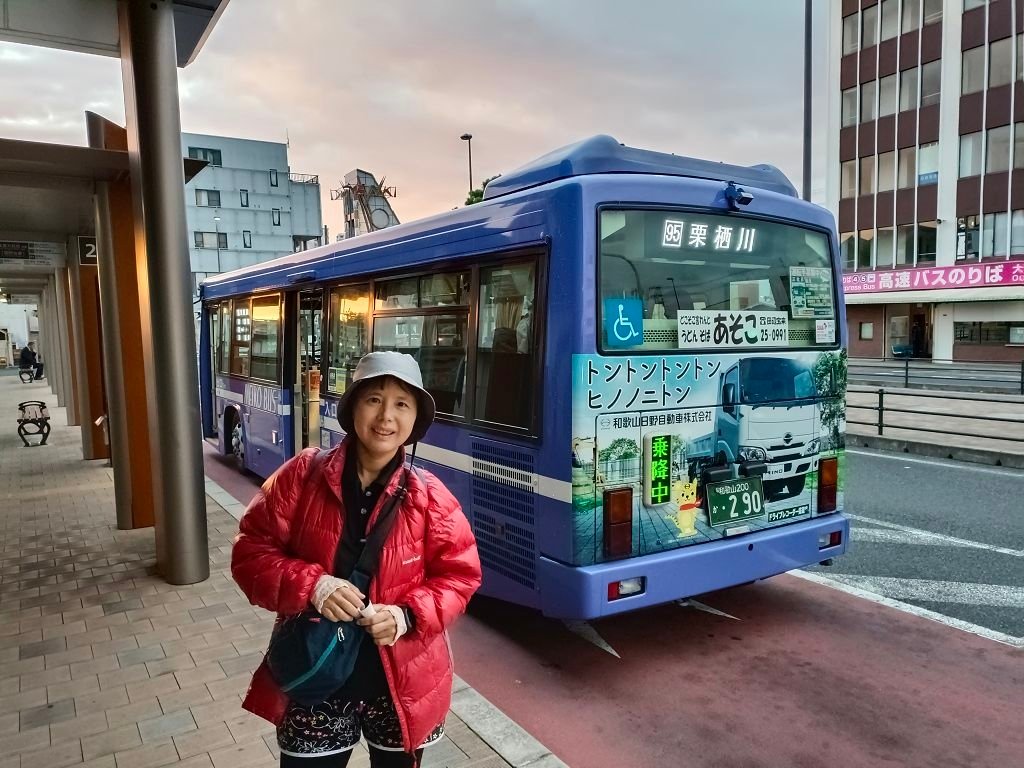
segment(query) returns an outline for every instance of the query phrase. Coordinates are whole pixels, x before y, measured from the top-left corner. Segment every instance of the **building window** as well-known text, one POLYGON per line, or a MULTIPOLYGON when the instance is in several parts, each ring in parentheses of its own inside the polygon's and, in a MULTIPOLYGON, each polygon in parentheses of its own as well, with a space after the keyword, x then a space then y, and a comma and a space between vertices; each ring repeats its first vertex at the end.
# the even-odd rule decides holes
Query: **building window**
POLYGON ((846 127, 857 124, 858 120, 857 91, 857 87, 845 89, 842 93, 842 110, 841 123, 842 127, 846 127))
POLYGON ((1009 163, 1010 139, 1011 125, 1007 125, 989 129, 987 133, 986 164, 986 173, 992 173, 1008 171, 1010 167, 1009 163))
POLYGON ((189 146, 188 151, 189 157, 193 159, 205 160, 212 166, 222 166, 221 154, 221 150, 189 146))
POLYGON ((942 10, 943 0, 924 0, 923 6, 924 12, 924 24, 927 25, 942 20, 942 10))
POLYGON ((220 207, 221 203, 220 192, 215 190, 196 189, 196 205, 202 207, 220 207))
POLYGON ((933 184, 937 184, 938 180, 938 167, 939 151, 938 142, 933 142, 919 146, 918 154, 918 186, 933 184))
POLYGON ((859 234, 857 266, 858 272, 872 269, 872 262, 874 239, 874 234, 873 230, 861 230, 859 234))
POLYGON ((898 101, 898 92, 897 75, 893 74, 879 79, 879 117, 893 114, 897 111, 898 101))
POLYGON ((900 72, 900 88, 899 107, 900 111, 904 111, 916 109, 918 105, 918 81, 919 71, 917 66, 900 72))
POLYGON ((963 95, 984 90, 985 76, 985 46, 983 45, 962 52, 962 84, 961 91, 963 95))
POLYGON ((244 189, 239 189, 240 199, 240 206, 244 208, 249 207, 249 194, 248 190, 244 189))
POLYGON ((860 340, 873 340, 873 322, 859 322, 859 336, 860 340))
POLYGON ((855 268, 855 257, 856 239, 854 233, 849 232, 840 234, 840 250, 842 261, 844 271, 853 271, 855 268))
POLYGON ((980 242, 979 217, 975 215, 958 218, 956 253, 956 260, 971 259, 978 259, 980 242))
POLYGON ((280 226, 281 222, 281 210, 276 208, 272 209, 272 224, 275 226, 280 226))
POLYGON ((861 48, 865 49, 877 44, 878 40, 878 5, 873 5, 862 10, 862 37, 861 48))
POLYGON ((278 173, 276 169, 269 169, 270 187, 278 187, 278 173))
POLYGON ((1003 345, 1014 343, 1011 338, 1019 338, 1019 332, 1010 332, 1020 327, 1020 323, 1002 322, 970 322, 966 323, 954 322, 955 340, 957 344, 992 345, 1003 345))
POLYGON ((1024 168, 1024 122, 1017 122, 1014 127, 1014 156, 1013 167, 1019 169, 1024 168))
POLYGON ((921 68, 921 107, 938 104, 940 100, 941 80, 941 61, 937 60, 923 65, 921 68))
POLYGON ((903 7, 902 32, 905 33, 918 29, 920 25, 920 7, 917 0, 904 0, 903 7))
POLYGON ((876 119, 876 103, 877 81, 872 80, 861 85, 861 122, 865 122, 876 119))
POLYGON ((964 135, 960 137, 959 177, 963 178, 978 175, 982 172, 982 157, 983 133, 979 132, 964 135))
POLYGON ((882 0, 881 5, 881 32, 880 36, 881 40, 886 40, 895 37, 898 31, 899 4, 898 0, 882 0))
POLYGON ((896 151, 890 151, 882 153, 878 156, 878 191, 889 191, 895 189, 896 173, 896 151))
POLYGON ((913 146, 898 150, 898 167, 897 186, 900 188, 909 188, 914 186, 916 182, 916 147, 913 146))
POLYGON ((854 13, 843 18, 842 22, 843 36, 843 53, 844 55, 856 52, 858 48, 858 14, 854 13))
POLYGON ((989 49, 989 87, 993 88, 1011 83, 1012 79, 1013 38, 1009 37, 990 43, 989 49))
POLYGON ((1024 210, 1016 210, 1012 212, 1011 223, 1011 243, 1010 252, 1011 256, 1019 256, 1024 255, 1024 210))
POLYGON ((963 9, 965 12, 977 8, 984 7, 988 0, 964 0, 964 5, 963 9))
POLYGON ((1008 254, 1008 226, 1010 222, 1008 213, 985 214, 983 218, 982 230, 981 259, 1005 259, 1008 254))
POLYGON ((252 248, 252 235, 251 231, 247 230, 243 230, 243 248, 252 248))
POLYGON ((852 160, 841 163, 841 198, 851 198, 857 196, 856 175, 856 171, 857 161, 852 160))
POLYGON ((917 238, 917 264, 934 264, 936 259, 937 237, 937 222, 936 221, 918 223, 917 238))
POLYGON ((915 235, 915 228, 913 224, 899 225, 897 228, 895 266, 913 265, 914 261, 915 235))
POLYGON ((227 233, 199 231, 194 231, 194 244, 196 248, 217 249, 228 249, 227 233))
POLYGON ((877 230, 876 257, 875 269, 887 269, 892 268, 894 259, 895 241, 895 231, 893 227, 882 227, 877 230))
POLYGON ((875 156, 868 156, 860 159, 860 195, 872 194, 874 187, 874 172, 875 156))

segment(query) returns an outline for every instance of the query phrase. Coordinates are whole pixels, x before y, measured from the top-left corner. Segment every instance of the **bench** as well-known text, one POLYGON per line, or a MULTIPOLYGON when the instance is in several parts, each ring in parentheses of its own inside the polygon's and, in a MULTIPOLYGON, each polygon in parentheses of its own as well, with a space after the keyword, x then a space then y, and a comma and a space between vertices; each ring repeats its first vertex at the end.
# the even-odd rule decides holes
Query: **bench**
POLYGON ((34 400, 18 403, 19 415, 17 419, 18 427, 18 433, 26 447, 32 446, 28 439, 29 436, 39 436, 42 440, 36 445, 45 445, 51 429, 50 420, 46 404, 42 401, 34 400))

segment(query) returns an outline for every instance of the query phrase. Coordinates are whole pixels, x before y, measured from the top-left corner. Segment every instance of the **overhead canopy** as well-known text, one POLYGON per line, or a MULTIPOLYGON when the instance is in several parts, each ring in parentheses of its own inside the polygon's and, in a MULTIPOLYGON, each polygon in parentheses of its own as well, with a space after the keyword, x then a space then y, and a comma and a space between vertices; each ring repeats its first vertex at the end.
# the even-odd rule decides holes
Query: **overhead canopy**
MULTIPOLYGON (((128 153, 123 151, 0 138, 0 241, 12 240, 63 243, 71 236, 93 234, 95 226, 93 200, 94 182, 114 179, 128 174, 128 153)), ((0 294, 32 294, 41 291, 53 270, 54 264, 37 265, 2 259, 0 263, 0 294)), ((184 180, 189 181, 206 165, 206 161, 184 158, 184 180)))
MULTIPOLYGON (((117 0, 67 0, 40 2, 32 0, 0 0, 0 40, 115 57, 120 57, 117 9, 117 0)), ((172 0, 175 30, 177 66, 183 67, 191 63, 198 54, 227 4, 229 0, 172 0)))

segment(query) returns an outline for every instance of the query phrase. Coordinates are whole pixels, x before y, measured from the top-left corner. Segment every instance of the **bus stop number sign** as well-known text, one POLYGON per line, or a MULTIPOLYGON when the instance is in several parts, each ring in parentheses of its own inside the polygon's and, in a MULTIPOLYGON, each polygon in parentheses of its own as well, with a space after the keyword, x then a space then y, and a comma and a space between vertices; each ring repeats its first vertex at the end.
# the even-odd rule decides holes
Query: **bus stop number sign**
POLYGON ((765 514, 764 500, 761 477, 756 476, 707 484, 706 489, 709 521, 712 526, 727 526, 733 524, 740 524, 749 519, 760 517, 765 514))

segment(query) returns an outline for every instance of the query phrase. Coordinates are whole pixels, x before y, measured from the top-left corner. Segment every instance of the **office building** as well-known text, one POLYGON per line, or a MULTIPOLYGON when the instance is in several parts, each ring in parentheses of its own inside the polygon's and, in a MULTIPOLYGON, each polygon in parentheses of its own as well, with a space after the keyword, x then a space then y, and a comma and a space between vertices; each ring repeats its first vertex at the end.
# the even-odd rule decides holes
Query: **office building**
POLYGON ((185 193, 194 288, 209 275, 269 260, 276 257, 323 244, 323 230, 319 181, 317 176, 290 172, 287 147, 284 143, 182 133, 182 155, 207 161, 209 165, 186 185, 185 193))
POLYGON ((827 3, 829 43, 827 205, 836 213, 843 257, 851 356, 867 357, 911 355, 939 360, 1024 360, 1024 90, 1022 56, 1024 37, 1024 0, 831 0, 827 3))

